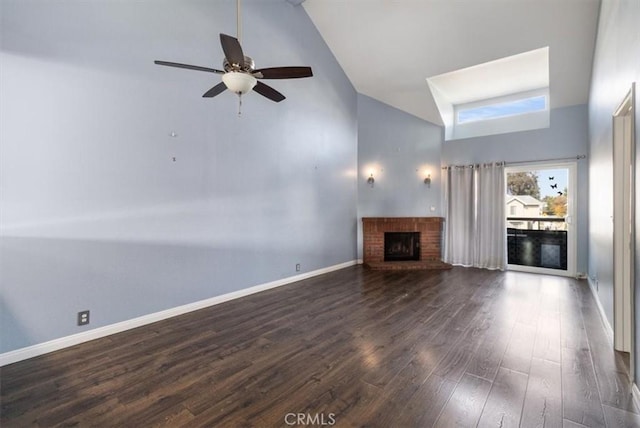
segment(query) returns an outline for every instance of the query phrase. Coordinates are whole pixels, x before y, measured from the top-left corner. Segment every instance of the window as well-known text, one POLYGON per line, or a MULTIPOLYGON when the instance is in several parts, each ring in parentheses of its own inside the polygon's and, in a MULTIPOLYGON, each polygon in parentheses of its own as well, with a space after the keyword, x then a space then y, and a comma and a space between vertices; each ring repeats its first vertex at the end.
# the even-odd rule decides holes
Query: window
POLYGON ((548 88, 538 89, 489 99, 454 105, 452 113, 452 123, 449 139, 455 139, 466 138, 545 128, 550 125, 549 104, 549 97, 548 88))
POLYGON ((462 124, 477 121, 494 119, 528 113, 546 110, 546 97, 542 95, 533 97, 506 102, 484 105, 477 107, 465 108, 457 111, 457 123, 462 124))
POLYGON ((508 215, 512 216, 515 216, 516 214, 516 208, 518 207, 514 206, 510 206, 509 209, 510 207, 510 214, 508 215))

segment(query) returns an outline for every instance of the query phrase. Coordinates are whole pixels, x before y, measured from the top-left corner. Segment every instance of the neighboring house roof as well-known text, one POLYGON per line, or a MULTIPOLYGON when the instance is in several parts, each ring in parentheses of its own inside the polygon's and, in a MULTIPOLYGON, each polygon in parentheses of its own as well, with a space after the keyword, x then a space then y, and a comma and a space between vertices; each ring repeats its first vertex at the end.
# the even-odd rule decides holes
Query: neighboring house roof
POLYGON ((539 206, 543 205, 543 202, 529 195, 521 195, 515 196, 511 195, 507 195, 507 198, 506 203, 508 204, 513 201, 516 200, 523 204, 523 205, 530 206, 539 206))

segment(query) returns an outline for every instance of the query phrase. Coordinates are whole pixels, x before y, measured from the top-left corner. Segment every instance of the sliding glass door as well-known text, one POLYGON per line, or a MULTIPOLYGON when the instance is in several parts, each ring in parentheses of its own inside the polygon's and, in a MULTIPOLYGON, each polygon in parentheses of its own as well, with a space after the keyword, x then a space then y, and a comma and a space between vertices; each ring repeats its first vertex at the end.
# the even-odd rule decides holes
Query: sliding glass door
POLYGON ((511 165, 505 169, 506 179, 506 231, 508 263, 508 269, 568 276, 575 276, 576 270, 575 195, 576 179, 576 163, 511 165))

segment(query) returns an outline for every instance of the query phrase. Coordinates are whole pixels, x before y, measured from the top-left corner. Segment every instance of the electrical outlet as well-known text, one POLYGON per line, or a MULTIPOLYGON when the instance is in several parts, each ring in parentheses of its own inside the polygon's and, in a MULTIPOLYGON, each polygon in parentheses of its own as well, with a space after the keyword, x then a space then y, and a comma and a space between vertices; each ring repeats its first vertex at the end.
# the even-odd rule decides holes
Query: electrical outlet
POLYGON ((301 266, 298 262, 298 264, 296 264, 296 270, 298 273, 301 269, 301 266))
POLYGON ((84 311, 78 312, 77 317, 77 326, 81 326, 89 324, 90 316, 90 312, 91 311, 88 310, 84 311))

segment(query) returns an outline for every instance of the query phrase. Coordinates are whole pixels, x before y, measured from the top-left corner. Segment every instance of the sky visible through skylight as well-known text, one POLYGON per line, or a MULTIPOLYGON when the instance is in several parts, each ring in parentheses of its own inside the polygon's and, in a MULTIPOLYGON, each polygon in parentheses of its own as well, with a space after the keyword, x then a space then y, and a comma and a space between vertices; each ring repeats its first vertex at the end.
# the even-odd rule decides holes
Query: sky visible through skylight
POLYGON ((544 110, 546 107, 546 101, 545 96, 538 96, 509 102, 486 105, 478 107, 463 109, 458 111, 458 123, 465 123, 483 120, 493 119, 544 110))

